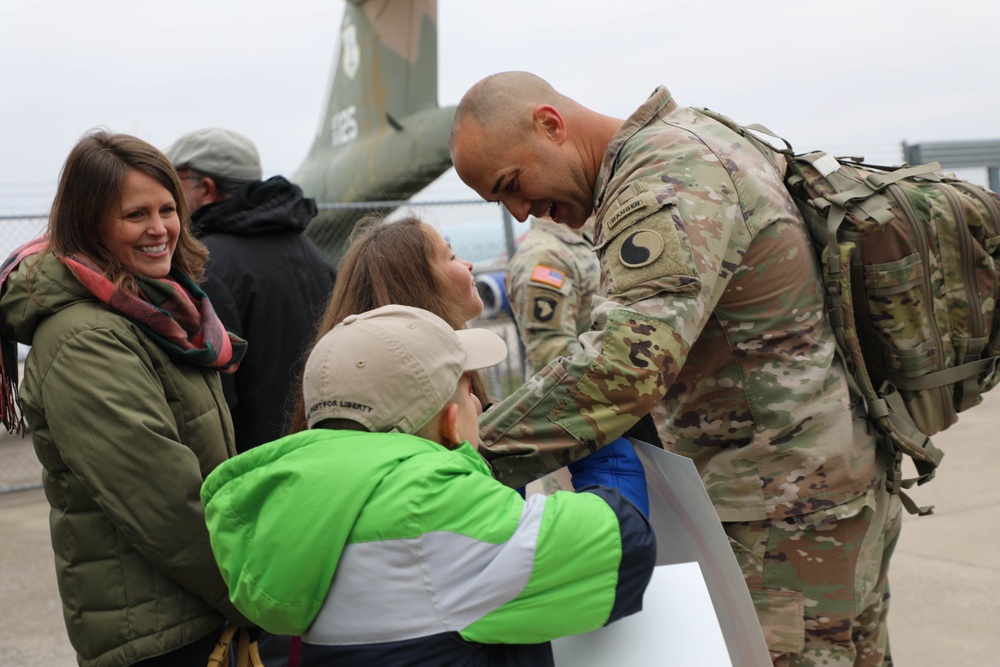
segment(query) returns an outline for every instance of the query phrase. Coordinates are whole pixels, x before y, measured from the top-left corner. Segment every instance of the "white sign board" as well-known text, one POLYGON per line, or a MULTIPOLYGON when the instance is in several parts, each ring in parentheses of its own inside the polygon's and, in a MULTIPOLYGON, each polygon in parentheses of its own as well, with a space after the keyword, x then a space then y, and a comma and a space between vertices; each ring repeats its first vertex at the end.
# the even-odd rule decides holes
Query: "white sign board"
POLYGON ((559 639, 552 643, 557 667, 604 667, 612 664, 641 665, 676 665, 686 667, 770 667, 772 663, 745 582, 716 513, 693 463, 688 459, 638 441, 633 441, 646 472, 650 503, 650 519, 657 537, 658 565, 643 600, 644 611, 587 634, 559 639))
POLYGON ((645 593, 643 611, 605 627, 582 635, 558 639, 553 642, 555 665, 562 667, 590 667, 618 665, 640 666, 655 665, 686 667, 733 667, 713 605, 698 562, 657 566, 645 593))

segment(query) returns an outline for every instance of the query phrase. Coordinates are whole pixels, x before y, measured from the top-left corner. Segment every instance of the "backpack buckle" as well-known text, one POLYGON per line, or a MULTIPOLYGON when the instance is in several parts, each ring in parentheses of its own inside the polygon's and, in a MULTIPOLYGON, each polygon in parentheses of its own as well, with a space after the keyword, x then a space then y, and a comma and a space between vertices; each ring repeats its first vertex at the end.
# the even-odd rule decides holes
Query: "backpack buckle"
POLYGON ((899 495, 902 490, 903 486, 902 466, 903 454, 899 451, 894 451, 894 460, 890 470, 887 473, 887 482, 886 480, 887 489, 891 495, 899 495))

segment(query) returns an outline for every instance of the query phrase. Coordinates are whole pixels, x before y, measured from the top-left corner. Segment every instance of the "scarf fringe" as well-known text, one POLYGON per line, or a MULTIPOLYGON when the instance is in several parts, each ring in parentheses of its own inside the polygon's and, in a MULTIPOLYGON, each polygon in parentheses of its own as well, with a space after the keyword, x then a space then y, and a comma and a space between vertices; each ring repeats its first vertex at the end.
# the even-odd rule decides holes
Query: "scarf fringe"
POLYGON ((18 392, 17 346, 9 340, 2 340, 2 354, 0 354, 0 421, 10 434, 21 434, 24 430, 24 423, 20 408, 18 392))
MULTIPOLYGON (((9 433, 19 434, 24 432, 24 424, 18 394, 18 372, 17 343, 0 334, 0 421, 9 433)), ((8 275, 12 272, 23 258, 48 246, 45 236, 32 240, 15 249, 0 266, 0 295, 4 292, 8 275)))

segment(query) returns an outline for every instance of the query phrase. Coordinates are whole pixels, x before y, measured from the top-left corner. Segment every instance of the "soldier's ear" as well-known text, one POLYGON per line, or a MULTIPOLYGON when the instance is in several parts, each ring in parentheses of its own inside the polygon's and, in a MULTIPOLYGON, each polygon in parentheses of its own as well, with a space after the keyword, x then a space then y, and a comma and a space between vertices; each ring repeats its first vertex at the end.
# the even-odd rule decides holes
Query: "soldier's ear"
POLYGON ((558 144, 562 144, 566 139, 566 126, 565 121, 559 111, 550 105, 540 105, 533 110, 533 120, 536 130, 542 133, 545 137, 554 141, 558 144))

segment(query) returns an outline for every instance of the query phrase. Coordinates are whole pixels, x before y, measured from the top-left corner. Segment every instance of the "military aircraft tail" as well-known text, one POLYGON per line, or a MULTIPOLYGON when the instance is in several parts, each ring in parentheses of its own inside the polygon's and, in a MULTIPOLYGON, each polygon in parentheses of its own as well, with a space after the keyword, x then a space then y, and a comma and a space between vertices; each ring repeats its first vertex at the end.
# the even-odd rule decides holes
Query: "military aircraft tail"
MULTIPOLYGON (((347 0, 339 36, 340 43, 329 80, 329 93, 313 145, 294 179, 319 204, 343 204, 362 201, 401 201, 413 195, 452 166, 446 142, 455 107, 439 108, 437 101, 437 0, 347 0)), ((366 211, 355 209, 325 209, 310 226, 309 233, 337 262, 353 222, 366 211)))

